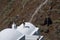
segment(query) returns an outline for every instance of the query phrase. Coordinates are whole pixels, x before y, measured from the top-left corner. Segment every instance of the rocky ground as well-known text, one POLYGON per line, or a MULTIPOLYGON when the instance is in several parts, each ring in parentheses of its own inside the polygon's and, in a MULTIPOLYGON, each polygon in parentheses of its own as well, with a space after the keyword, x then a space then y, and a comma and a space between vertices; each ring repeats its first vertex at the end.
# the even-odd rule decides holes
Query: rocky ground
MULTIPOLYGON (((11 25, 13 21, 18 25, 20 25, 23 21, 23 20, 28 22, 30 19, 32 15, 38 6, 46 0, 0 0, 0 30, 2 30, 6 28, 11 27, 11 25)), ((48 2, 41 8, 42 9, 38 11, 38 12, 34 17, 32 21, 32 22, 34 25, 39 27, 40 29, 41 35, 44 35, 44 39, 47 40, 59 40, 60 38, 60 0, 48 0, 48 2), (53 23, 52 24, 48 26, 46 25, 41 25, 44 24, 44 21, 47 16, 49 16, 51 19, 53 23)))

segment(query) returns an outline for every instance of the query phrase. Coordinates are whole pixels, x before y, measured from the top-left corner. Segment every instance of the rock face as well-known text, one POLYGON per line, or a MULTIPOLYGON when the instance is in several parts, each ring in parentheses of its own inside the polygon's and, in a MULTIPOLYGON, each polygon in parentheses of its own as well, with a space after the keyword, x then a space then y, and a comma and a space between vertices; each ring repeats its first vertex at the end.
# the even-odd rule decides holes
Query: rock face
MULTIPOLYGON (((22 20, 27 21, 29 21, 32 15, 38 6, 46 0, 31 0, 27 1, 27 0, 26 1, 22 0, 24 1, 20 0, 10 0, 12 1, 8 0, 0 0, 0 30, 5 29, 3 28, 8 28, 9 25, 10 27, 13 21, 16 22, 17 25, 19 25, 24 21, 22 20)), ((47 4, 46 4, 41 8, 42 9, 37 12, 39 13, 35 15, 32 21, 32 23, 36 25, 37 26, 39 26, 41 30, 39 31, 43 30, 43 32, 40 33, 45 36, 45 40, 59 40, 60 38, 60 32, 56 32, 60 30, 59 27, 60 29, 60 0, 48 0, 47 4), (48 26, 46 25, 41 25, 43 24, 45 19, 48 15, 51 19, 53 23, 52 24, 48 26), (47 33, 44 31, 48 30, 50 31, 47 33)))

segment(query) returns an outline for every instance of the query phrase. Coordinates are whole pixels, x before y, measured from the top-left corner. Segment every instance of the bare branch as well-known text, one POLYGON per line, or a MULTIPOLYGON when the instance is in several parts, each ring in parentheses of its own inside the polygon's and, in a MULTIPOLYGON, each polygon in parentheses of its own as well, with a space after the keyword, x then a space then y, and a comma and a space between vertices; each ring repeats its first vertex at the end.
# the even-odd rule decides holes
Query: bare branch
POLYGON ((48 0, 44 0, 46 1, 38 6, 40 7, 37 7, 30 20, 28 21, 31 22, 33 18, 41 8, 43 6, 47 3, 48 0))

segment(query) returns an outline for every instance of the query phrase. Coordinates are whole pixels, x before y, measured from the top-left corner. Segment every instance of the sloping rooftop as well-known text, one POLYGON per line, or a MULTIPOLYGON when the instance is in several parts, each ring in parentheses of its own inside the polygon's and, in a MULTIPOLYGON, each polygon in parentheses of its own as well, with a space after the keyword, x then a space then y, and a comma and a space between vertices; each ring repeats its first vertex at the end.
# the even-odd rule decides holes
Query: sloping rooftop
POLYGON ((19 38, 23 37, 24 35, 15 29, 11 28, 7 28, 3 30, 0 32, 0 40, 17 40, 19 38))

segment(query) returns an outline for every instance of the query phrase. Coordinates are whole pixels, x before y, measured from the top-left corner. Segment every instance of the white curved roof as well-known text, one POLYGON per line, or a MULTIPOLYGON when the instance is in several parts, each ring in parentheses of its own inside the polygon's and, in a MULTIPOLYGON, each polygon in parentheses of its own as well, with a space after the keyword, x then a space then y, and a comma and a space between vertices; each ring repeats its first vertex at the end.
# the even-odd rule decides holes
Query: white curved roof
POLYGON ((25 26, 23 23, 19 26, 18 25, 17 30, 21 32, 23 34, 28 35, 33 34, 36 30, 37 32, 38 28, 36 28, 33 24, 29 22, 25 22, 25 26))
POLYGON ((15 29, 12 29, 8 28, 3 30, 0 32, 0 40, 16 40, 22 36, 23 36, 20 32, 15 29))

